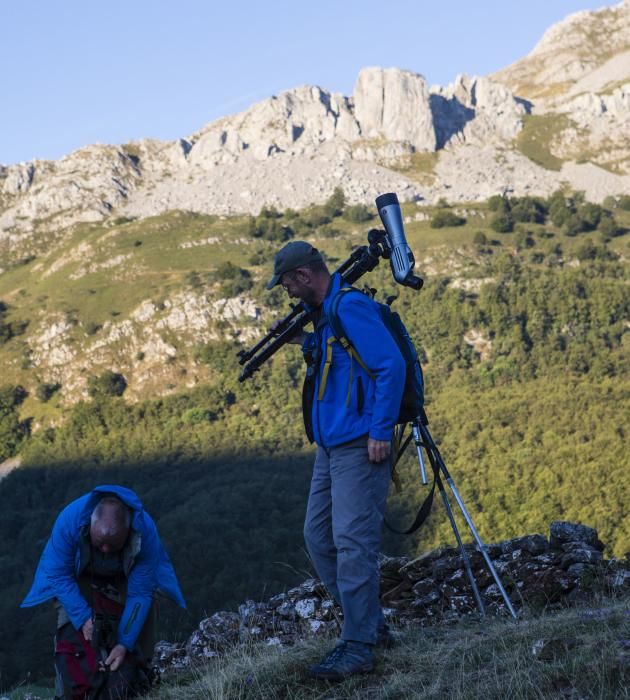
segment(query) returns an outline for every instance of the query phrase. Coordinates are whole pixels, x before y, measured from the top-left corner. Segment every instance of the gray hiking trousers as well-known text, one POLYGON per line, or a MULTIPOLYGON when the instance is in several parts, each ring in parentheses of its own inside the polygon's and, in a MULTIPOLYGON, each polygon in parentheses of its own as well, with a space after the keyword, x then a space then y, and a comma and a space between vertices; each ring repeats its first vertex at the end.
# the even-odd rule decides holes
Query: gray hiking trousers
POLYGON ((348 443, 328 449, 318 446, 313 472, 304 529, 305 542, 318 575, 330 593, 340 605, 344 616, 341 639, 374 644, 377 636, 377 630, 383 619, 379 598, 380 580, 378 558, 386 500, 391 476, 391 456, 384 462, 376 464, 368 460, 367 435, 348 443))

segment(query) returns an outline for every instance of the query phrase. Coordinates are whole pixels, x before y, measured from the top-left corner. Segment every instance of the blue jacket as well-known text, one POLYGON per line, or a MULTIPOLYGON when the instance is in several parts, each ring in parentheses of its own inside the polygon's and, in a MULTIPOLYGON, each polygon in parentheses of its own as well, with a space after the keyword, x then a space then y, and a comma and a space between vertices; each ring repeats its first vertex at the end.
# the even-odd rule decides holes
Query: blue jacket
MULTIPOLYGON (((317 375, 312 410, 313 437, 317 444, 327 448, 336 446, 366 434, 375 440, 391 441, 404 389, 406 368, 404 360, 395 341, 383 323, 376 303, 365 294, 352 293, 344 295, 339 305, 338 313, 348 339, 372 374, 373 378, 348 353, 337 341, 332 343, 332 361, 329 367, 323 396, 318 400, 324 368, 328 342, 332 332, 324 314, 314 333, 308 334, 303 345, 303 351, 307 353, 317 346, 321 354, 317 375)), ((334 274, 322 309, 328 313, 332 299, 343 285, 339 274, 334 274)))
POLYGON ((118 497, 133 511, 131 525, 133 547, 127 573, 127 595, 118 633, 118 642, 129 650, 133 648, 147 617, 154 593, 159 590, 185 608, 185 603, 172 565, 161 543, 154 521, 144 509, 137 495, 130 489, 115 485, 102 485, 67 505, 57 518, 40 560, 31 589, 20 607, 30 607, 54 598, 58 599, 65 609, 74 627, 78 630, 92 615, 91 607, 80 593, 77 578, 88 562, 82 560, 81 533, 90 522, 91 513, 104 494, 112 494, 118 497))

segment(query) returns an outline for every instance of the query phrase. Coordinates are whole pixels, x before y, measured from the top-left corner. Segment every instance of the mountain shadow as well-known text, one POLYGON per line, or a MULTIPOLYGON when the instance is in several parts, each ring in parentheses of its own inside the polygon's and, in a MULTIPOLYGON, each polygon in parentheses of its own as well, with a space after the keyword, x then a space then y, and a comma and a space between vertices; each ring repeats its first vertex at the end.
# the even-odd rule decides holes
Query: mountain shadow
POLYGON ((437 94, 430 94, 430 107, 432 114, 434 127, 436 135, 436 148, 441 149, 456 134, 462 132, 466 124, 475 118, 475 110, 465 106, 455 96, 449 99, 437 94))

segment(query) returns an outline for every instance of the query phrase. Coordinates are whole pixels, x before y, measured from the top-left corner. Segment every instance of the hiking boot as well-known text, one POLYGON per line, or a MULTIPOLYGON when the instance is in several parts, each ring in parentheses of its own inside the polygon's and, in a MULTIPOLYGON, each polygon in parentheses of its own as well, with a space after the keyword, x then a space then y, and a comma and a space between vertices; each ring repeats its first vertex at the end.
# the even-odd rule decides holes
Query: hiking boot
POLYGON ((400 639, 397 635, 393 633, 388 625, 385 623, 377 628, 377 637, 375 646, 382 649, 392 649, 400 644, 400 639))
POLYGON ((356 674, 370 673, 374 667, 374 660, 371 645, 365 643, 352 641, 340 641, 334 649, 318 664, 309 669, 311 677, 322 680, 339 681, 356 674))

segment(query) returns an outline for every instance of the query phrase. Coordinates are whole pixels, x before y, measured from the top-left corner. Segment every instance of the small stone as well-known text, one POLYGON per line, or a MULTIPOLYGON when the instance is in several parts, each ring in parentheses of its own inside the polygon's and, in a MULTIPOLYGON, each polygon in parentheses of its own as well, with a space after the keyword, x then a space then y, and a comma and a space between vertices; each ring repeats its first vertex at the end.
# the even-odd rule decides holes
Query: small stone
POLYGON ((303 619, 309 619, 313 617, 318 606, 319 599, 315 598, 308 598, 301 600, 297 601, 295 605, 295 611, 298 616, 303 619))

